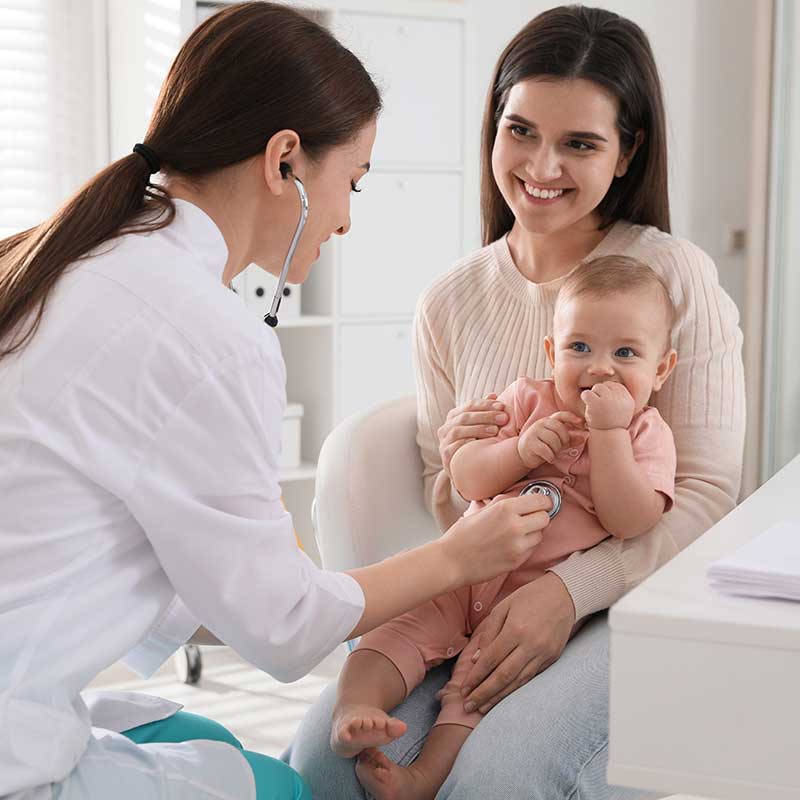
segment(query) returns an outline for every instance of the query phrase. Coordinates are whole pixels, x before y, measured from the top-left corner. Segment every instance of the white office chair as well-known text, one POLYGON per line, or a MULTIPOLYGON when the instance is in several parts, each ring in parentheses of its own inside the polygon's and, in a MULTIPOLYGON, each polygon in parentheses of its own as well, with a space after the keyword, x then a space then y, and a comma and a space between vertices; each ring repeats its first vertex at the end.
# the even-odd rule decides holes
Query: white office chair
MULTIPOLYGON (((402 550, 420 545, 440 535, 437 525, 424 506, 422 472, 423 466, 416 440, 416 405, 414 396, 388 402, 366 412, 349 417, 333 430, 325 441, 319 457, 315 500, 312 512, 316 539, 322 562, 326 568, 339 571, 374 563, 402 550)), ((701 800, 680 795, 663 800, 701 800)))
POLYGON ((351 416, 340 424, 326 439, 319 457, 313 515, 315 535, 323 566, 333 570, 343 570, 374 563, 402 550, 417 546, 440 536, 435 522, 424 506, 422 474, 423 467, 416 441, 416 406, 414 397, 407 397, 383 404, 367 412, 351 416))

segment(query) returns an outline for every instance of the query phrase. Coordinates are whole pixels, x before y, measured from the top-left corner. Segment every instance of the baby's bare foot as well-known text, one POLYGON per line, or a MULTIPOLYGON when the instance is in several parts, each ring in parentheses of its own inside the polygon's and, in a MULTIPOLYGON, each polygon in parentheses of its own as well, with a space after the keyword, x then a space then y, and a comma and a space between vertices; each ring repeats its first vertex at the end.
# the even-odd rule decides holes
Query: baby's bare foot
POLYGON ((331 747, 334 753, 345 758, 352 758, 368 747, 375 747, 387 744, 403 735, 408 727, 400 720, 392 717, 377 707, 366 705, 349 705, 336 710, 334 714, 331 736, 331 747))
POLYGON ((413 764, 403 767, 393 762, 379 750, 370 748, 360 754, 356 763, 356 774, 363 787, 378 800, 433 800, 439 787, 432 784, 430 780, 413 764))

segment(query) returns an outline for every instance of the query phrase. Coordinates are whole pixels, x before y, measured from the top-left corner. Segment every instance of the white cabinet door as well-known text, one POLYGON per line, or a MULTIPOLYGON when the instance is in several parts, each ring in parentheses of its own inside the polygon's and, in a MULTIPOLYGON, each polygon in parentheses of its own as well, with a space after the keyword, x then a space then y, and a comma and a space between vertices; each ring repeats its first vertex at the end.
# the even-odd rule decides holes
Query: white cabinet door
POLYGON ((411 321, 404 323, 356 324, 345 324, 340 327, 338 384, 340 418, 365 410, 387 400, 411 394, 415 391, 412 361, 411 321))
POLYGON ((463 27, 461 20, 420 19, 360 13, 342 13, 337 21, 335 32, 363 61, 383 93, 384 106, 379 121, 377 138, 373 154, 373 162, 380 165, 418 163, 460 166, 462 157, 463 99, 463 27))
POLYGON ((436 277, 448 270, 461 255, 462 179, 460 175, 444 173, 410 174, 376 173, 365 178, 363 196, 356 196, 351 203, 352 230, 340 241, 340 313, 349 316, 388 314, 412 314, 419 295, 436 277))
MULTIPOLYGON (((271 307, 277 285, 277 278, 256 265, 251 264, 233 280, 233 287, 243 298, 248 309, 262 318, 268 313, 271 307)), ((301 315, 301 287, 286 285, 283 291, 283 297, 279 311, 280 319, 295 318, 301 315)))

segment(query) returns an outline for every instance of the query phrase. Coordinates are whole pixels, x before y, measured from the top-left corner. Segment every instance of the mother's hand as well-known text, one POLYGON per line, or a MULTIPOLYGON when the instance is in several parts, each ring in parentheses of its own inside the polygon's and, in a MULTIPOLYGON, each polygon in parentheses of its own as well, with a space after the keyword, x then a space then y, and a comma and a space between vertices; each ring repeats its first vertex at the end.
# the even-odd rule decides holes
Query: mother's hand
POLYGON ((445 472, 449 475, 450 464, 454 454, 461 446, 475 439, 485 438, 496 435, 501 427, 509 421, 503 403, 497 401, 497 395, 492 393, 482 400, 473 401, 450 411, 444 423, 437 431, 440 455, 445 472))
POLYGON ((473 657, 474 664, 464 680, 462 693, 467 711, 478 710, 485 713, 509 694, 526 683, 557 660, 568 642, 576 618, 572 599, 560 578, 549 571, 542 577, 522 587, 498 604, 478 626, 472 638, 478 649, 473 657))

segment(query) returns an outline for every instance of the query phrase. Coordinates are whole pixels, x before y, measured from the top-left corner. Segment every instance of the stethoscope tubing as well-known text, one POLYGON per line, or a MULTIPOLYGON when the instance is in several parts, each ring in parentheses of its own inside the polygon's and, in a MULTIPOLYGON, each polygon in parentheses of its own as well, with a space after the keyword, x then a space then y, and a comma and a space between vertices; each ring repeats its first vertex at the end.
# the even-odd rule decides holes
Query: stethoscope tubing
POLYGON ((264 318, 264 322, 271 327, 277 326, 278 322, 277 315, 283 295, 290 265, 307 220, 309 207, 307 195, 302 183, 297 177, 293 177, 301 202, 301 208, 297 226, 288 251, 283 264, 269 312, 264 318))

